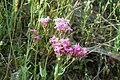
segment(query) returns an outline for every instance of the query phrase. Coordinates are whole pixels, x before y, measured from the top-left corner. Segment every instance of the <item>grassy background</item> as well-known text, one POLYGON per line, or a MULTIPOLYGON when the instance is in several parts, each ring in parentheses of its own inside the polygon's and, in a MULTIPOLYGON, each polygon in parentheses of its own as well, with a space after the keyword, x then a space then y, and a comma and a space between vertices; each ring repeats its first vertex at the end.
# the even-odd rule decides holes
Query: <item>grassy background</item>
MULTIPOLYGON (((37 80, 41 79, 41 78, 39 70, 39 65, 43 63, 44 64, 45 63, 41 61, 47 56, 43 54, 46 53, 47 49, 49 48, 47 43, 49 39, 49 38, 53 36, 54 31, 53 27, 55 26, 51 21, 47 28, 49 29, 49 31, 45 33, 44 32, 39 22, 38 24, 38 19, 42 17, 50 16, 52 19, 60 17, 62 17, 66 18, 70 20, 70 26, 71 26, 73 30, 72 35, 68 35, 74 43, 75 42, 80 43, 83 47, 87 47, 90 48, 90 53, 86 59, 81 61, 75 61, 65 72, 62 76, 61 80, 78 80, 82 79, 86 80, 91 79, 104 80, 108 80, 112 79, 118 80, 120 77, 120 59, 119 55, 120 49, 120 1, 118 0, 63 0, 1 0, 0 3, 0 79, 3 80, 17 80, 17 75, 21 76, 20 77, 20 80, 27 80, 32 79, 37 80), (32 49, 31 50, 31 46, 33 46, 32 40, 30 38, 29 29, 31 28, 35 28, 40 32, 38 33, 42 38, 42 40, 32 49), (107 54, 110 53, 112 54, 107 54)), ((49 73, 54 71, 53 66, 55 63, 55 55, 51 54, 49 59, 47 68, 48 72, 47 79, 49 80, 53 80, 53 76, 49 73)))

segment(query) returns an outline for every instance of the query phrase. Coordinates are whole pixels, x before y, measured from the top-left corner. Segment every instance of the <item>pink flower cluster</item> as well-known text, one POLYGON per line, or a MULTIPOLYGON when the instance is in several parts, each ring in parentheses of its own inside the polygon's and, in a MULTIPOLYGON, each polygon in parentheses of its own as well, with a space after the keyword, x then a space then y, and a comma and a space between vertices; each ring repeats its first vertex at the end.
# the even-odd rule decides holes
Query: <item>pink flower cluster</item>
POLYGON ((30 29, 30 32, 33 34, 31 36, 33 40, 34 38, 35 42, 39 42, 37 41, 40 40, 40 36, 37 35, 37 32, 39 32, 35 29, 30 29))
POLYGON ((50 37, 50 43, 52 44, 53 48, 57 55, 58 54, 62 53, 66 54, 70 53, 71 55, 73 53, 72 48, 70 46, 70 41, 67 37, 66 39, 64 38, 60 39, 55 37, 54 35, 51 39, 50 37))
POLYGON ((37 21, 40 22, 41 22, 43 29, 45 29, 49 21, 51 20, 49 16, 46 17, 48 18, 41 18, 37 21))
POLYGON ((53 48, 53 49, 57 55, 61 54, 62 53, 68 55, 66 54, 71 54, 73 56, 81 58, 87 55, 88 51, 88 49, 86 48, 81 48, 79 44, 73 45, 71 48, 70 43, 70 42, 69 38, 64 38, 60 39, 54 36, 51 38, 50 39, 50 43, 52 44, 53 48))
POLYGON ((87 55, 88 51, 88 49, 86 48, 82 48, 79 44, 75 44, 73 47, 73 55, 77 57, 83 57, 87 55))
POLYGON ((68 32, 72 31, 71 27, 69 25, 69 20, 62 18, 56 18, 55 20, 54 18, 55 24, 57 26, 53 27, 59 31, 63 31, 62 32, 66 31, 70 31, 68 32))
POLYGON ((37 34, 37 30, 35 29, 30 29, 30 32, 34 32, 32 33, 37 34))
MULTIPOLYGON (((68 32, 72 31, 71 27, 69 25, 69 20, 62 18, 56 18, 55 20, 54 18, 55 24, 56 26, 54 28, 61 32, 63 32, 68 31, 68 32)), ((48 18, 41 18, 37 21, 40 22, 41 22, 43 29, 45 30, 47 25, 50 20, 51 20, 49 16, 46 17, 48 18)))

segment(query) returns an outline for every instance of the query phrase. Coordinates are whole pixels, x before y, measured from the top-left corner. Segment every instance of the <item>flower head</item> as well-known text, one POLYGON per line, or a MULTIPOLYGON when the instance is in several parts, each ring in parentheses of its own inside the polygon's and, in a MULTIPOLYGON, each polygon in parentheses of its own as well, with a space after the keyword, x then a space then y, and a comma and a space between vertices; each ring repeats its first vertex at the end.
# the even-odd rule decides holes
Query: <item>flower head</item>
POLYGON ((40 40, 40 36, 38 36, 37 31, 36 29, 30 29, 30 32, 34 32, 31 34, 31 38, 33 39, 34 43, 36 43, 40 40))
POLYGON ((48 18, 41 18, 37 21, 41 22, 43 28, 45 29, 49 21, 51 20, 49 16, 46 17, 48 18))
POLYGON ((37 31, 36 29, 35 29, 30 29, 30 32, 34 32, 36 35, 37 31))
POLYGON ((88 52, 88 49, 86 48, 82 48, 81 51, 81 56, 86 56, 88 52))
POLYGON ((59 43, 55 43, 54 45, 53 43, 53 48, 56 53, 56 54, 60 54, 62 49, 62 48, 59 43))
POLYGON ((71 54, 72 56, 73 54, 73 48, 69 46, 70 47, 66 47, 65 50, 66 52, 71 54))
POLYGON ((54 36, 52 38, 51 37, 49 41, 50 43, 54 43, 58 42, 59 39, 54 36))
POLYGON ((54 36, 52 38, 51 37, 49 42, 52 44, 53 48, 53 50, 54 50, 56 54, 65 53, 63 54, 68 54, 68 53, 72 54, 73 52, 72 46, 71 48, 70 46, 70 42, 69 38, 62 38, 60 39, 54 36))
POLYGON ((78 44, 77 44, 73 46, 73 49, 74 55, 78 55, 80 53, 81 49, 80 45, 78 44))
POLYGON ((65 49, 67 47, 70 46, 70 42, 69 38, 65 38, 67 39, 63 38, 59 40, 59 44, 60 42, 65 49))
POLYGON ((72 31, 72 30, 69 25, 69 20, 62 18, 56 18, 55 20, 54 18, 55 24, 57 26, 53 27, 59 31, 72 31))
POLYGON ((40 40, 40 37, 38 36, 34 36, 35 39, 40 40))

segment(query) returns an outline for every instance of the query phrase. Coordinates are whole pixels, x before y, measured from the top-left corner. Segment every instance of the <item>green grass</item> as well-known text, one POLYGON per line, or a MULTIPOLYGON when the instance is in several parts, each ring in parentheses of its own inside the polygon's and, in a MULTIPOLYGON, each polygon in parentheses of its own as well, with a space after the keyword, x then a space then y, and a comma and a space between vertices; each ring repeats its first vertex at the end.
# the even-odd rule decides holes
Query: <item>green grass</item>
MULTIPOLYGON (((70 38, 73 44, 77 42, 78 43, 83 47, 87 47, 90 48, 90 52, 87 58, 83 59, 82 61, 77 60, 73 62, 69 58, 67 64, 70 66, 65 69, 65 71, 60 68, 63 72, 64 74, 61 75, 60 80, 64 80, 63 79, 67 80, 69 79, 76 80, 81 78, 86 80, 91 79, 104 79, 109 80, 111 77, 105 77, 106 75, 111 76, 112 76, 112 80, 113 79, 118 79, 120 76, 120 65, 119 60, 114 60, 111 55, 110 55, 106 53, 111 52, 113 56, 120 55, 120 45, 120 1, 118 0, 105 0, 107 1, 101 0, 57 0, 1 0, 0 3, 0 80, 41 80, 39 79, 48 80, 52 80, 54 77, 54 69, 56 65, 57 62, 56 57, 49 43, 49 37, 50 39, 53 35, 55 31, 54 27, 55 25, 53 21, 51 20, 48 25, 46 31, 44 31, 41 25, 38 21, 39 18, 50 16, 50 18, 54 19, 55 18, 66 18, 70 20, 70 26, 71 26, 73 30, 72 34, 68 35, 70 38), (29 30, 35 28, 38 30, 38 34, 41 38, 41 39, 36 45, 31 38, 31 34, 30 34, 29 30), (104 50, 104 56, 102 51, 98 52, 94 51, 95 48, 102 50, 104 50), (116 75, 113 75, 112 70, 116 71, 116 75), (91 63, 96 64, 91 67, 91 63), (70 60, 71 61, 71 65, 69 65, 70 60), (91 70, 93 69, 92 67, 96 70, 91 70), (71 75, 73 74, 74 76, 71 75)), ((59 36, 59 33, 56 34, 59 36)))

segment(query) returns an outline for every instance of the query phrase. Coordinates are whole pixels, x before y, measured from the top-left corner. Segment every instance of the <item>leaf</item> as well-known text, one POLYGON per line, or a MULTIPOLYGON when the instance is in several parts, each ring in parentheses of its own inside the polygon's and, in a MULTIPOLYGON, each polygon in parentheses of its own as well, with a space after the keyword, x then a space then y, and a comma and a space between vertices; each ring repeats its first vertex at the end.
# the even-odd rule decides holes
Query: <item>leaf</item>
POLYGON ((46 68, 42 68, 40 64, 40 73, 41 77, 46 78, 47 73, 46 72, 46 68))
POLYGON ((62 75, 65 71, 66 68, 61 68, 59 73, 58 74, 58 75, 62 75))
POLYGON ((64 68, 60 65, 59 67, 58 64, 57 64, 55 68, 54 76, 58 75, 56 76, 58 76, 62 75, 65 71, 66 68, 64 68))
POLYGON ((58 63, 55 68, 54 76, 56 76, 58 73, 58 63))
POLYGON ((43 76, 43 70, 40 64, 40 75, 43 76))

